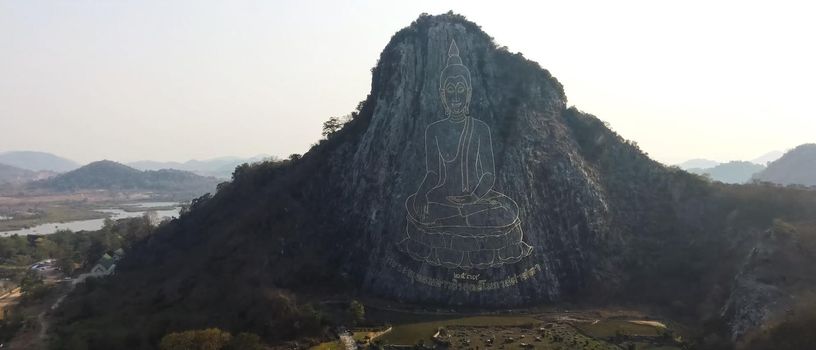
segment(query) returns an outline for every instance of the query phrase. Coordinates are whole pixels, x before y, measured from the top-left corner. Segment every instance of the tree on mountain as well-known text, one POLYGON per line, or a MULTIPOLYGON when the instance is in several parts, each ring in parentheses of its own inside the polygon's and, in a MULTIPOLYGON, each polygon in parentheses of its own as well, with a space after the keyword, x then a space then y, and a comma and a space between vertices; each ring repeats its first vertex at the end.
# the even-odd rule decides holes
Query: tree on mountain
POLYGON ((50 240, 40 237, 35 241, 36 249, 40 254, 41 257, 46 258, 52 258, 56 256, 60 255, 61 249, 57 244, 50 240))
POLYGON ((75 267, 74 262, 72 258, 70 257, 63 257, 59 259, 58 258, 57 265, 62 272, 69 276, 74 273, 75 267))
POLYGON ((359 323, 363 321, 365 317, 365 309, 363 304, 356 300, 352 300, 349 305, 349 311, 353 317, 355 323, 359 323))
POLYGON ((159 350, 218 350, 222 349, 230 342, 231 338, 230 333, 216 328, 201 330, 194 330, 172 333, 165 335, 159 343, 159 350))
POLYGON ((322 134, 325 138, 333 134, 342 128, 343 124, 338 117, 331 117, 330 119, 323 123, 323 128, 322 134))
POLYGON ((250 333, 241 333, 234 337, 229 332, 216 328, 211 328, 202 330, 191 330, 171 333, 164 336, 159 343, 159 350, 263 350, 264 346, 258 335, 250 333))
POLYGON ((225 350, 260 350, 264 349, 263 343, 258 335, 250 333, 240 333, 231 339, 225 348, 225 350))
POLYGON ((35 288, 44 284, 43 280, 39 273, 35 270, 29 269, 22 278, 20 282, 20 289, 22 293, 27 293, 35 289, 35 288))

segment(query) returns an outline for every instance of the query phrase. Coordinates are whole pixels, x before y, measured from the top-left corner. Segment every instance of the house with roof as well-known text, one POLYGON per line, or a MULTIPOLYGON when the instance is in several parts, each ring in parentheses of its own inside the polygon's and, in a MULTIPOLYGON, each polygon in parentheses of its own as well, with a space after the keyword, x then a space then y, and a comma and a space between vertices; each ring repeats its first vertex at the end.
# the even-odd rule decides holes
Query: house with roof
POLYGON ((112 258, 116 261, 118 261, 123 258, 125 254, 123 249, 121 248, 119 248, 113 252, 112 258))
POLYGON ((100 259, 94 267, 90 270, 90 275, 96 277, 106 276, 113 273, 118 259, 106 253, 100 259))

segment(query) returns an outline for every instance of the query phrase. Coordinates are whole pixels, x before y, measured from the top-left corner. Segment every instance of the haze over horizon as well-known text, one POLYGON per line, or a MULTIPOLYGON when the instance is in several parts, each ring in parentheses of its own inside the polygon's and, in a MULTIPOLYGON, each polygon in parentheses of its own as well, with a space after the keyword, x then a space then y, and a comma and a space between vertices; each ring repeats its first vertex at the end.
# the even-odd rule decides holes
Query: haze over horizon
POLYGON ((784 151, 802 143, 816 142, 816 124, 808 93, 816 76, 816 53, 808 35, 816 31, 809 4, 758 4, 741 2, 660 4, 644 1, 617 3, 594 2, 537 4, 519 2, 500 7, 490 2, 446 2, 418 1, 408 4, 357 1, 350 5, 325 1, 282 5, 257 1, 226 3, 204 1, 103 3, 92 1, 0 1, 0 96, 0 151, 33 150, 49 152, 84 163, 101 159, 129 162, 141 160, 180 161, 228 156, 285 155, 304 152, 319 139, 323 120, 351 112, 370 90, 370 71, 391 36, 424 12, 435 14, 453 10, 478 24, 500 44, 520 52, 550 71, 564 85, 570 104, 607 122, 623 137, 635 141, 654 158, 670 165, 697 157, 720 161, 753 159, 773 150, 784 151))

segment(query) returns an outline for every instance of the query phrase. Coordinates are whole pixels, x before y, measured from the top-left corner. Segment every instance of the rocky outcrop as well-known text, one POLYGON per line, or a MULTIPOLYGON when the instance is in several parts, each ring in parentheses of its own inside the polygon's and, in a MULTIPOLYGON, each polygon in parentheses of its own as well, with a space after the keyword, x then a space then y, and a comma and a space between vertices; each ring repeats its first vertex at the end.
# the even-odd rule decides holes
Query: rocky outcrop
POLYGON ((724 307, 722 314, 729 322, 729 330, 732 341, 737 341, 748 333, 757 329, 772 320, 780 310, 784 310, 790 306, 790 297, 778 287, 759 281, 751 275, 741 275, 735 279, 734 286, 727 303, 724 307))
POLYGON ((761 235, 748 255, 738 274, 734 279, 730 294, 721 312, 722 316, 727 322, 732 340, 742 341, 747 339, 762 327, 782 320, 800 306, 799 297, 806 297, 813 288, 812 276, 816 273, 816 269, 811 262, 814 256, 813 245, 803 244, 796 226, 777 220, 772 227, 761 235))
MULTIPOLYGON (((415 24, 397 33, 383 52, 373 76, 372 92, 365 104, 369 110, 340 132, 359 132, 359 136, 337 146, 330 155, 336 188, 343 196, 337 204, 344 226, 361 234, 357 248, 367 259, 359 268, 365 289, 372 293, 406 301, 489 306, 507 306, 559 300, 602 280, 607 287, 615 284, 615 272, 608 260, 599 260, 603 251, 622 239, 611 227, 610 200, 608 193, 597 162, 588 152, 617 151, 654 172, 667 172, 597 122, 598 133, 585 146, 579 143, 575 124, 594 123, 580 118, 596 119, 567 111, 565 94, 557 80, 537 64, 496 46, 476 25, 456 15, 423 16, 415 24), (502 250, 506 243, 494 243, 471 222, 463 237, 445 238, 445 232, 416 239, 416 223, 411 223, 412 197, 417 195, 429 166, 426 142, 428 125, 446 121, 446 107, 440 95, 441 72, 448 67, 451 45, 455 41, 462 64, 468 68, 472 85, 469 116, 489 129, 494 171, 493 191, 517 203, 518 232, 512 232, 519 248, 514 252, 502 250), (400 241, 413 248, 397 248, 400 241)), ((645 182, 634 187, 651 185, 645 182)))

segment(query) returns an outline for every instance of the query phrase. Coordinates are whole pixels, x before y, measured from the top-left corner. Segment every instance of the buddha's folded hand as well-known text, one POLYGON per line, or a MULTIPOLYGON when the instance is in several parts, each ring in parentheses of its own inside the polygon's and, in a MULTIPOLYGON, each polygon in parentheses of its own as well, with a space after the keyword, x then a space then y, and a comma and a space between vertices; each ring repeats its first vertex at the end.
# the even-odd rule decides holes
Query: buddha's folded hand
MULTIPOLYGON (((428 214, 428 202, 427 198, 423 198, 423 199, 416 198, 413 204, 414 204, 414 208, 413 208, 415 212, 418 216, 419 218, 424 219, 428 214)), ((420 197, 425 197, 423 196, 417 196, 420 197)))
POLYGON ((466 194, 468 195, 456 196, 447 196, 446 199, 450 202, 454 204, 460 204, 458 205, 466 204, 470 204, 474 203, 479 200, 477 199, 479 198, 472 194, 466 194))

